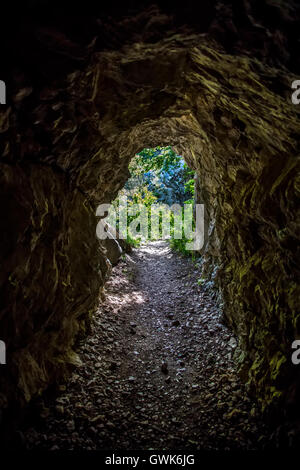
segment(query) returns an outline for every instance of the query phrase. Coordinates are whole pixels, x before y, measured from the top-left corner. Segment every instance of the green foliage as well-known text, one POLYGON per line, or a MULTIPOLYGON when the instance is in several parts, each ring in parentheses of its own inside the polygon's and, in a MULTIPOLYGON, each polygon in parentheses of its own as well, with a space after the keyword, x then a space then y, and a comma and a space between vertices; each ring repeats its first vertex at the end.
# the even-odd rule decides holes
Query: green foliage
POLYGON ((133 238, 129 232, 128 230, 127 235, 127 236, 126 240, 128 244, 136 248, 140 246, 141 242, 141 239, 133 238))
MULTIPOLYGON (((192 239, 187 238, 184 233, 184 231, 182 231, 182 237, 181 239, 177 239, 173 237, 171 238, 170 243, 171 248, 180 253, 186 256, 191 256, 194 260, 195 258, 195 252, 186 249, 186 244, 192 242, 192 239)), ((185 204, 193 204, 193 199, 192 199, 185 201, 184 205, 185 204)), ((195 230, 195 221, 193 221, 193 230, 195 230)), ((171 221, 174 220, 173 214, 171 217, 171 221)), ((174 223, 173 221, 173 225, 174 227, 174 223)))
MULTIPOLYGON (((186 192, 191 194, 194 195, 195 191, 195 187, 194 178, 189 179, 187 182, 186 182, 184 186, 185 186, 185 190, 186 192)), ((192 170, 189 171, 192 172, 192 170)))
POLYGON ((151 192, 157 197, 158 201, 168 204, 178 203, 182 204, 187 199, 193 197, 194 191, 194 171, 188 167, 181 156, 176 154, 169 145, 169 147, 156 147, 152 149, 146 148, 136 155, 129 166, 131 176, 125 187, 130 190, 137 187, 146 185, 151 192))
MULTIPOLYGON (((127 196, 128 209, 135 204, 143 204, 149 210, 148 227, 149 239, 157 239, 157 234, 153 234, 154 227, 151 227, 151 214, 156 214, 159 221, 158 227, 161 235, 162 231, 162 219, 159 213, 159 205, 163 203, 169 205, 176 203, 192 204, 194 192, 194 171, 188 167, 181 156, 176 154, 170 146, 166 147, 158 147, 152 148, 146 148, 139 152, 132 161, 129 167, 131 177, 127 182, 124 189, 120 191, 119 196, 127 196)), ((185 238, 183 233, 183 239, 174 239, 174 217, 171 211, 168 214, 170 218, 170 244, 172 248, 186 255, 190 255, 194 256, 192 252, 188 252, 185 247, 186 243, 192 241, 185 238)), ((138 216, 128 216, 127 238, 127 242, 135 247, 139 245, 142 241, 141 237, 133 237, 130 231, 130 223, 138 216)), ((114 203, 115 209, 118 210, 118 198, 114 203)), ((117 228, 119 222, 117 218, 117 228)))
POLYGON ((168 171, 183 158, 174 152, 170 146, 166 147, 161 147, 159 146, 154 148, 146 148, 139 152, 133 162, 133 169, 136 165, 142 168, 146 172, 151 170, 155 170, 158 172, 164 171, 168 171))
POLYGON ((149 208, 154 204, 157 202, 157 198, 152 192, 148 190, 146 186, 145 186, 141 188, 137 188, 136 190, 129 201, 129 205, 138 204, 142 204, 149 208))

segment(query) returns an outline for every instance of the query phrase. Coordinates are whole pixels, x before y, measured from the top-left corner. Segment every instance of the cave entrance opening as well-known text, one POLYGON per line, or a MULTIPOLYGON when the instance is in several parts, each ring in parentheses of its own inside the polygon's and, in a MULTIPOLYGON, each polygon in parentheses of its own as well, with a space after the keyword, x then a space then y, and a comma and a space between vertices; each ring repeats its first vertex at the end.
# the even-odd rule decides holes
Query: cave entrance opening
POLYGON ((152 148, 144 148, 134 156, 129 165, 129 178, 113 203, 115 223, 119 237, 125 239, 130 246, 138 247, 142 244, 160 240, 167 240, 171 247, 185 254, 190 254, 186 246, 191 238, 191 233, 194 229, 194 210, 195 172, 187 164, 182 156, 176 153, 171 146, 157 146, 152 148))

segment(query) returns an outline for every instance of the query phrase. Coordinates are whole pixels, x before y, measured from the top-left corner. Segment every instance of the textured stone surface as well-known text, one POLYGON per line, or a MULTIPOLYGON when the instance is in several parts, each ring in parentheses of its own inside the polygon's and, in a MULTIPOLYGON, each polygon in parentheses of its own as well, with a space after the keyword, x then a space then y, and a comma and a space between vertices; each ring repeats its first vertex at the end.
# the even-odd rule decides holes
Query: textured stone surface
MULTIPOLYGON (((118 263, 118 262, 120 258, 123 251, 121 245, 119 241, 118 235, 114 230, 109 224, 106 224, 106 229, 104 229, 107 233, 107 234, 106 238, 102 239, 101 243, 103 244, 106 250, 105 255, 109 260, 113 267, 114 266, 118 263)), ((125 240, 124 241, 126 244, 125 240)))
POLYGON ((1 198, 1 301, 0 324, 1 338, 7 342, 8 367, 1 379, 0 407, 13 397, 23 404, 65 370, 65 364, 77 362, 74 346, 77 336, 86 329, 108 269, 103 249, 95 235, 97 221, 95 210, 97 204, 113 199, 128 177, 128 161, 145 146, 172 145, 197 172, 199 201, 205 203, 208 217, 208 240, 204 255, 204 272, 215 277, 224 298, 226 319, 239 336, 241 349, 241 372, 264 405, 275 402, 290 385, 294 393, 295 371, 290 364, 290 343, 300 332, 297 250, 299 179, 296 172, 299 164, 299 109, 291 104, 290 87, 300 64, 293 45, 300 13, 291 5, 264 1, 253 16, 254 2, 244 2, 244 6, 215 2, 198 17, 180 7, 174 17, 168 9, 160 11, 156 6, 127 18, 90 17, 34 20, 27 18, 14 36, 8 34, 4 73, 9 92, 8 106, 0 108, 1 198), (283 9, 284 15, 264 16, 271 9, 283 9))

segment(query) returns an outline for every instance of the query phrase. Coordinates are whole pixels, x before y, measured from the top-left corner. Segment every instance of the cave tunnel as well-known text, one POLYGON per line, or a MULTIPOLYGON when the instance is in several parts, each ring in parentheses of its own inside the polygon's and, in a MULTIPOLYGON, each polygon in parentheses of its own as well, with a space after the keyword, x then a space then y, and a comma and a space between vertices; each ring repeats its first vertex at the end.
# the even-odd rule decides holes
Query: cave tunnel
MULTIPOLYGON (((202 1, 201 12, 194 2, 117 2, 78 5, 65 2, 10 2, 1 34, 1 82, 5 84, 5 99, 1 96, 0 113, 1 180, 0 189, 1 220, 0 341, 0 406, 1 446, 54 450, 118 448, 161 449, 232 449, 297 447, 300 437, 300 370, 298 349, 300 344, 299 281, 299 109, 292 85, 300 74, 299 47, 299 7, 294 1, 202 1), (205 206, 206 239, 192 284, 190 259, 179 258, 161 242, 134 250, 112 270, 103 241, 96 238, 96 206, 113 201, 129 177, 128 162, 142 149, 158 146, 171 146, 196 173, 196 202, 205 206), (147 410, 147 379, 136 386, 135 363, 121 357, 128 366, 121 367, 131 386, 114 396, 115 381, 119 391, 118 361, 113 360, 116 341, 110 330, 116 328, 122 344, 132 341, 131 352, 145 355, 129 305, 141 308, 146 319, 149 304, 159 312, 159 289, 164 293, 164 299, 184 304, 193 320, 178 320, 173 311, 169 317, 178 346, 201 319, 208 308, 222 313, 217 330, 218 348, 236 348, 224 366, 214 363, 212 351, 204 352, 206 376, 189 376, 190 386, 176 390, 177 401, 186 405, 178 419, 174 402, 174 416, 150 418, 160 413, 147 410), (76 383, 90 391, 92 376, 85 373, 90 368, 97 370, 98 384, 105 383, 105 393, 95 402, 91 393, 64 415, 67 399, 59 395, 69 389, 73 397, 80 396, 76 383), (153 277, 156 290, 144 291, 127 272, 140 263, 141 280, 153 277), (199 389, 207 390, 216 379, 219 383, 212 393, 228 389, 227 395, 205 405, 199 389), (137 411, 125 406, 123 421, 114 421, 116 410, 129 394, 133 403, 144 402, 137 411), (125 421, 135 428, 137 419, 141 424, 133 438, 117 436, 125 421), (57 418, 64 440, 52 439, 48 422, 57 418), (234 387, 245 390, 246 409, 241 408, 234 387), (219 430, 204 427, 215 418, 219 409, 219 430), (86 364, 89 354, 95 354, 95 341, 104 346, 107 339, 107 346, 96 349, 97 358, 86 364), (244 437, 239 428, 248 426, 251 437, 244 437), (107 378, 105 372, 108 362, 114 378, 107 378), (75 438, 79 428, 87 439, 75 438), (158 434, 161 438, 151 444, 151 436, 158 434), (217 366, 225 370, 210 376, 217 366), (88 415, 92 401, 95 414, 88 415), (46 428, 50 439, 42 440, 46 428)), ((153 383, 160 391, 155 403, 171 401, 169 387, 177 387, 175 369, 185 369, 187 360, 179 353, 177 363, 169 364, 158 354, 153 383)), ((162 337, 165 322, 154 318, 150 335, 154 352, 162 337)), ((192 365, 200 354, 196 344, 189 356, 192 365)), ((206 338, 215 336, 208 325, 206 338)))

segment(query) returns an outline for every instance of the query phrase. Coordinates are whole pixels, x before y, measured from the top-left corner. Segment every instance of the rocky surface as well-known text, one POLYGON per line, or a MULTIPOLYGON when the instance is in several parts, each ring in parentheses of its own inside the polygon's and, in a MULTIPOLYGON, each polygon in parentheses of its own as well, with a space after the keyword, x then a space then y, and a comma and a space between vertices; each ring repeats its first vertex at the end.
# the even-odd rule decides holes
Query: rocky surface
MULTIPOLYGON (((118 235, 114 229, 110 226, 107 223, 106 225, 102 230, 107 233, 106 238, 101 238, 101 235, 99 238, 101 239, 101 243, 104 247, 106 251, 105 250, 105 255, 113 266, 115 266, 118 262, 123 252, 121 245, 119 242, 119 237, 117 240, 118 235)), ((123 243, 126 243, 125 239, 123 243)))
POLYGON ((291 343, 299 335, 298 234, 299 162, 299 108, 291 104, 291 82, 300 71, 298 54, 299 8, 295 2, 265 0, 261 2, 202 2, 202 14, 196 14, 191 2, 173 3, 164 8, 157 6, 141 9, 132 1, 130 13, 123 7, 113 13, 114 3, 98 11, 85 4, 86 13, 72 5, 72 13, 59 2, 44 2, 42 10, 34 1, 28 14, 26 4, 7 18, 1 33, 3 77, 7 84, 8 102, 0 110, 0 199, 2 215, 0 254, 0 333, 7 346, 7 365, 0 378, 0 409, 12 402, 22 406, 65 372, 69 364, 77 363, 76 340, 88 331, 90 320, 109 269, 104 250, 95 237, 97 203, 112 201, 128 176, 127 163, 136 152, 147 146, 172 145, 198 173, 199 202, 205 202, 208 225, 202 275, 218 283, 228 324, 236 334, 242 351, 239 358, 242 375, 263 406, 288 404, 290 416, 294 415, 300 391, 297 371, 290 361, 291 343))
POLYGON ((30 422, 24 432, 24 443, 26 448, 35 450, 156 449, 228 449, 260 449, 269 443, 268 431, 259 414, 257 404, 248 396, 244 385, 239 378, 233 357, 237 344, 236 339, 223 323, 220 305, 215 301, 206 285, 198 282, 200 273, 193 262, 171 252, 166 242, 153 242, 136 251, 114 268, 112 276, 106 286, 105 298, 93 320, 92 331, 78 352, 83 365, 76 368, 69 381, 59 386, 56 394, 48 394, 33 405, 36 422, 30 422))

